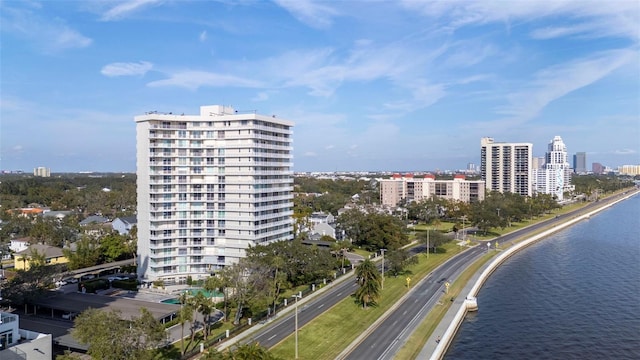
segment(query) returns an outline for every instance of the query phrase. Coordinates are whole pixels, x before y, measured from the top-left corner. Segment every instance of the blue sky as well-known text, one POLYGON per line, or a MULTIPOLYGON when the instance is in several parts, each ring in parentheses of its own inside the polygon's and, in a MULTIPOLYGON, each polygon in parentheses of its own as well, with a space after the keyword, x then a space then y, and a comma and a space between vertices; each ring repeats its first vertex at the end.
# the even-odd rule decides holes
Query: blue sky
POLYGON ((640 163, 640 2, 634 1, 314 1, 307 0, 241 1, 134 0, 130 1, 0 1, 0 137, 0 169, 29 171, 38 166, 50 167, 52 171, 135 171, 135 116, 151 111, 197 114, 201 105, 223 104, 294 120, 294 171, 405 170, 463 169, 468 162, 479 163, 480 138, 487 135, 498 141, 533 143, 535 156, 542 156, 551 138, 561 135, 570 152, 587 151, 587 163, 599 162, 612 167, 640 163))

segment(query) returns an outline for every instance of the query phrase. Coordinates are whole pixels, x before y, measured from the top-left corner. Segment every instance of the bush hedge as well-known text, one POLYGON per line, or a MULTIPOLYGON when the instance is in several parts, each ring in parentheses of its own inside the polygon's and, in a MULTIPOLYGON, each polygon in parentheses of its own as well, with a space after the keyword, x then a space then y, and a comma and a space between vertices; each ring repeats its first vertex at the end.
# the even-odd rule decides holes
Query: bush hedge
POLYGON ((110 285, 108 280, 99 278, 80 282, 78 284, 78 291, 83 293, 83 286, 86 293, 95 293, 99 290, 105 289, 109 289, 110 285))
POLYGON ((115 288, 118 288, 126 290, 135 291, 137 290, 138 283, 136 279, 129 279, 127 280, 116 280, 112 281, 111 286, 115 288))

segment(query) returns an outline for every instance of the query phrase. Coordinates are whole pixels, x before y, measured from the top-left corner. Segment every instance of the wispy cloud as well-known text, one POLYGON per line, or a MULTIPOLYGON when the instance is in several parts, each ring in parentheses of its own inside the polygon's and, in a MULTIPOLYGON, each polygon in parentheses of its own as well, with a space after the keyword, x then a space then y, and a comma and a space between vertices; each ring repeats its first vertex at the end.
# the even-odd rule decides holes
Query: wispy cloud
POLYGON ((208 35, 206 30, 204 31, 202 31, 199 36, 199 41, 201 42, 205 42, 207 39, 208 35))
POLYGON ((622 0, 602 2, 598 1, 583 1, 567 0, 545 1, 474 1, 460 0, 438 1, 426 1, 402 0, 403 6, 412 11, 416 11, 446 25, 452 30, 466 26, 481 25, 491 23, 503 23, 508 27, 514 22, 523 20, 529 22, 533 20, 562 16, 566 18, 566 23, 577 22, 576 24, 560 27, 556 26, 539 28, 533 31, 531 37, 538 39, 545 39, 562 36, 569 36, 578 35, 590 37, 600 37, 615 36, 631 38, 637 41, 640 37, 637 24, 640 23, 640 6, 637 1, 622 0))
POLYGON ((631 149, 619 149, 614 151, 614 154, 619 155, 632 155, 637 153, 637 150, 631 149))
POLYGON ((229 75, 220 74, 211 72, 187 70, 188 71, 181 71, 169 74, 169 78, 148 83, 147 86, 151 87, 174 86, 181 87, 192 90, 196 90, 201 87, 235 87, 258 88, 265 86, 260 82, 255 80, 229 75))
POLYGON ((328 2, 322 2, 322 3, 311 0, 274 0, 275 3, 289 12, 293 16, 300 21, 312 27, 319 28, 324 28, 329 27, 332 23, 332 18, 338 15, 338 11, 331 7, 327 6, 328 2))
POLYGON ((499 113, 508 117, 510 121, 516 121, 515 124, 535 118, 549 103, 576 90, 590 85, 605 77, 615 70, 637 58, 637 54, 630 50, 617 50, 599 53, 593 56, 556 65, 547 68, 536 73, 530 84, 508 96, 510 104, 500 109, 499 113))
POLYGON ((113 63, 106 65, 101 69, 101 73, 106 76, 110 77, 129 76, 140 76, 145 74, 152 69, 153 65, 151 62, 141 61, 137 62, 123 63, 124 62, 113 63))
POLYGON ((119 20, 131 14, 144 8, 161 2, 161 0, 129 0, 120 2, 103 13, 101 20, 106 21, 110 21, 119 20))
POLYGON ((64 20, 57 18, 52 19, 42 16, 37 12, 40 8, 26 9, 13 8, 3 2, 0 14, 0 23, 2 23, 2 31, 7 31, 15 34, 32 43, 34 48, 41 52, 48 53, 57 53, 69 49, 86 47, 92 44, 92 39, 88 38, 66 24, 64 20))

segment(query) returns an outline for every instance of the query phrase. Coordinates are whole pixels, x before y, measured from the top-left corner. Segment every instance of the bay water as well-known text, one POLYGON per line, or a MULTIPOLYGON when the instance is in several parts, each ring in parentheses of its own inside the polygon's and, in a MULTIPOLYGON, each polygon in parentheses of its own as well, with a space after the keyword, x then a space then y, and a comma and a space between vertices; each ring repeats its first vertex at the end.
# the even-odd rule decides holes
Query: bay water
POLYGON ((517 253, 501 265, 488 280, 478 294, 479 311, 467 315, 445 357, 446 360, 465 359, 640 359, 640 195, 635 195, 569 228, 563 230, 517 253))

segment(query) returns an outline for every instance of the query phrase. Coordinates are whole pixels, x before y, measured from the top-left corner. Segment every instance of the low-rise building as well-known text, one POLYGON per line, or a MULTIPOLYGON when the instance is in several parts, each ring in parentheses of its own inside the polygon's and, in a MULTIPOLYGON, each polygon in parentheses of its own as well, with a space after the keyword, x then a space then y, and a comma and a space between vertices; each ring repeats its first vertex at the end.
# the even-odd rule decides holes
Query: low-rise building
POLYGON ((22 360, 26 359, 43 360, 49 360, 53 358, 53 354, 52 335, 25 330, 19 328, 19 315, 5 312, 0 312, 0 357, 4 360, 22 360))
POLYGON ((396 207, 403 199, 408 202, 415 201, 419 201, 435 197, 466 202, 484 201, 485 191, 485 186, 484 181, 478 180, 466 180, 465 175, 459 174, 454 176, 453 180, 436 180, 434 175, 428 174, 423 177, 416 177, 412 174, 405 174, 403 175, 396 173, 389 179, 383 179, 379 180, 380 186, 380 197, 382 206, 396 207))
POLYGON ((133 227, 137 225, 137 216, 129 216, 125 217, 116 218, 112 223, 112 228, 116 231, 121 235, 129 234, 129 232, 133 227))
POLYGON ((49 265, 67 263, 68 259, 65 257, 61 248, 40 244, 35 244, 30 246, 26 249, 16 253, 14 256, 14 268, 17 270, 28 270, 30 266, 30 262, 33 261, 33 255, 38 254, 44 256, 45 264, 49 265))

